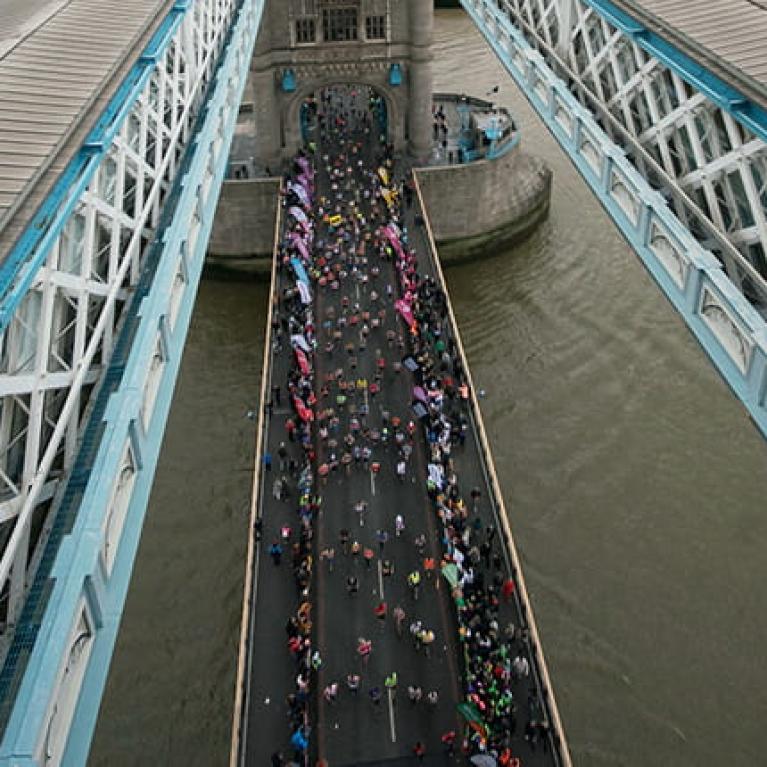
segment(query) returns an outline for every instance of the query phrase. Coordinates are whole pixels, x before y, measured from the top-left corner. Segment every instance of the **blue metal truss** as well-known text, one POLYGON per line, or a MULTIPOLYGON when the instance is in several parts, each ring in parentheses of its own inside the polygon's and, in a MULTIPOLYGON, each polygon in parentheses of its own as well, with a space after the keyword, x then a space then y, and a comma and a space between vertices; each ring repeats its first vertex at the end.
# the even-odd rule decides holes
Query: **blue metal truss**
POLYGON ((591 7, 611 24, 628 36, 653 57, 660 61, 712 101, 750 129, 757 136, 767 143, 767 110, 756 104, 742 93, 716 76, 666 40, 608 0, 582 0, 591 7))
POLYGON ((6 330, 16 309, 25 295, 53 245, 111 145, 112 141, 150 78, 158 60, 169 44, 188 10, 189 0, 177 0, 141 55, 124 80, 74 157, 65 169, 16 244, 0 267, 0 335, 6 330))

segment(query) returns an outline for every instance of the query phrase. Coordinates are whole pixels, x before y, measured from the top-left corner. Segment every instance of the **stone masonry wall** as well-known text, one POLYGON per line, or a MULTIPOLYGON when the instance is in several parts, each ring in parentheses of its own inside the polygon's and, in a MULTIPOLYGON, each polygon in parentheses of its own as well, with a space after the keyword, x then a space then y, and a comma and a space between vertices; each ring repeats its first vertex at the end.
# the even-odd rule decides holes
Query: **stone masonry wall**
POLYGON ((225 266, 227 259, 235 259, 259 257, 271 257, 273 251, 276 213, 279 200, 279 179, 275 178, 224 181, 208 247, 209 260, 225 266))
MULTIPOLYGON (((442 260, 447 263, 494 253, 499 249, 515 244, 529 235, 548 213, 552 173, 542 160, 525 154, 517 147, 501 158, 477 161, 469 164, 416 169, 417 176, 442 260)), ((208 248, 208 265, 253 272, 268 271, 274 244, 273 238, 280 180, 274 178, 224 181, 208 248)))
POLYGON ((546 215, 549 207, 552 172, 542 160, 523 153, 519 146, 498 159, 477 161, 473 163, 420 169, 416 171, 442 260, 447 262, 476 257, 516 243, 527 237, 546 215))

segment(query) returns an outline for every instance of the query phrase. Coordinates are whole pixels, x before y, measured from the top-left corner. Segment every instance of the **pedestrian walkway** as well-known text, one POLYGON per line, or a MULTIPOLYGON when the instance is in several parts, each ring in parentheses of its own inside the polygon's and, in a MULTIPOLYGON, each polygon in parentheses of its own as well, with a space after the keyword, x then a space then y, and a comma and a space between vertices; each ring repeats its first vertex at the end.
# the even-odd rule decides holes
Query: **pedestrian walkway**
POLYGON ((411 183, 359 114, 360 91, 337 86, 323 93, 320 103, 332 106, 311 153, 298 155, 285 184, 285 222, 274 309, 266 450, 262 495, 261 550, 271 555, 259 557, 247 718, 247 764, 348 764, 416 762, 466 763, 469 757, 494 752, 500 764, 558 764, 526 626, 492 506, 471 412, 466 372, 449 319, 445 292, 431 264, 411 183), (455 745, 444 735, 457 732, 455 745))

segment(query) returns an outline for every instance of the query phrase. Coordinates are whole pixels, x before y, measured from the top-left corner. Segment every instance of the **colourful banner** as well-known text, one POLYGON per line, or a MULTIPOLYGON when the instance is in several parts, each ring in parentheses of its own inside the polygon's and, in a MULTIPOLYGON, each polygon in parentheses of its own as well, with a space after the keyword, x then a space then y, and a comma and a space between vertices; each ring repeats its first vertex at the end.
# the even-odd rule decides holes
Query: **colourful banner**
POLYGON ((304 283, 309 284, 309 278, 305 270, 304 266, 298 258, 292 258, 290 263, 293 268, 296 275, 297 280, 304 283))
POLYGON ((459 581, 458 574, 458 567, 454 564, 445 564, 441 570, 442 574, 445 578, 452 588, 455 588, 459 581))
POLYGON ((391 209, 394 204, 396 197, 396 193, 391 190, 387 188, 382 188, 381 194, 387 205, 391 209))
POLYGON ((297 181, 311 196, 313 189, 313 185, 310 179, 306 175, 302 174, 297 177, 297 181))
POLYGON ((391 224, 383 229, 384 233, 391 244, 400 258, 404 258, 405 255, 400 242, 399 236, 399 232, 395 230, 391 224))
POLYGON ((308 354, 311 350, 310 346, 303 335, 297 334, 291 335, 291 345, 295 348, 299 348, 308 354))
POLYGON ((311 179, 314 175, 314 170, 311 165, 310 161, 305 157, 299 156, 296 160, 296 162, 301 169, 303 173, 311 179))
POLYGON ((410 328, 415 327, 415 319, 410 306, 406 301, 400 299, 395 302, 395 307, 410 328))
POLYGON ((306 213, 297 206, 292 206, 288 209, 288 213, 292 216, 298 221, 305 224, 308 220, 306 213))
POLYGON ((288 182, 288 190, 296 195, 304 206, 307 208, 311 206, 311 202, 309 196, 307 192, 300 184, 293 182, 288 182))
POLYGON ((310 257, 308 249, 305 242, 301 239, 302 238, 294 233, 293 234, 290 239, 291 244, 300 254, 304 259, 308 261, 310 257))
POLYGON ((300 419, 305 422, 310 422, 314 420, 314 414, 312 410, 306 406, 302 400, 298 397, 294 395, 293 400, 294 406, 300 419))
POLYGON ((302 303, 306 305, 310 304, 312 299, 311 292, 307 284, 307 283, 298 280, 297 285, 302 303))
POLYGON ((299 348, 295 348, 294 351, 299 368, 304 376, 308 376, 311 372, 311 366, 307 357, 305 353, 299 348))

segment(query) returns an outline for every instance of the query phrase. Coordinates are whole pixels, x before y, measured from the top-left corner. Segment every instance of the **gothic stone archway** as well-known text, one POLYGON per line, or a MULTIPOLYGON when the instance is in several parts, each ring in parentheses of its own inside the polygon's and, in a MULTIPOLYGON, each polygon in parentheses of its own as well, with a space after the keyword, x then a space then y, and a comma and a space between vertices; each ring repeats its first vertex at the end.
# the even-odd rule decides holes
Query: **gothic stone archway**
POLYGON ((280 115, 283 157, 290 157, 300 148, 302 141, 299 110, 302 103, 311 93, 319 93, 324 87, 341 84, 351 84, 371 87, 383 97, 386 103, 388 119, 388 140, 394 144, 396 151, 404 150, 406 145, 406 135, 405 116, 407 112, 407 94, 405 86, 391 87, 388 82, 389 65, 374 63, 367 66, 363 63, 358 65, 328 65, 311 73, 300 68, 296 73, 298 87, 295 92, 288 94, 281 94, 280 115))

